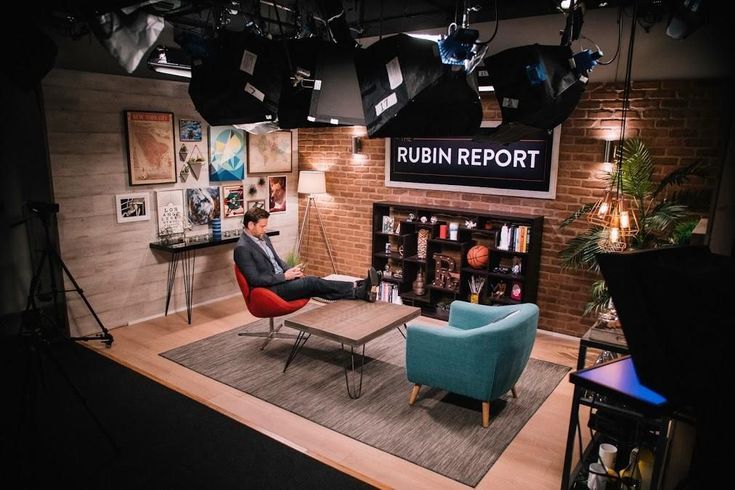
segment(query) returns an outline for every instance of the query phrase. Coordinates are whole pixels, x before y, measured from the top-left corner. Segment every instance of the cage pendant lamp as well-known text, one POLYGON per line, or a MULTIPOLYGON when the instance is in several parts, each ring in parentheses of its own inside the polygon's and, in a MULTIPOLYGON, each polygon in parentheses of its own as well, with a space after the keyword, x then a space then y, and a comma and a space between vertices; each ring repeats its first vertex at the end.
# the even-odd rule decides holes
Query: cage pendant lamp
POLYGON ((634 49, 638 2, 634 1, 631 30, 627 56, 626 70, 623 94, 620 137, 617 152, 611 152, 605 151, 606 155, 614 153, 616 165, 610 188, 603 199, 596 203, 590 213, 590 220, 602 226, 602 236, 598 244, 602 250, 613 252, 622 251, 626 249, 630 240, 638 233, 639 228, 635 210, 628 204, 623 191, 623 163, 625 151, 624 147, 626 123, 630 102, 632 59, 634 49))

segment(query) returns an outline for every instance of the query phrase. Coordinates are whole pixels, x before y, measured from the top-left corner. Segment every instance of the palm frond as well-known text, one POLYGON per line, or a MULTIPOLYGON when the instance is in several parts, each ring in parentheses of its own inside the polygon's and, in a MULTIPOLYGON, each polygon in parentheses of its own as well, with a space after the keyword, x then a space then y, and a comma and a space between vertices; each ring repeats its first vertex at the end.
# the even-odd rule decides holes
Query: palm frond
POLYGON ((654 198, 667 188, 674 185, 679 186, 688 182, 690 178, 695 176, 705 178, 711 173, 711 166, 702 160, 698 160, 686 166, 675 169, 667 175, 660 181, 658 186, 653 193, 654 198))
POLYGON ((603 228, 598 226, 593 226, 591 229, 571 239, 559 254, 563 269, 573 269, 580 270, 599 271, 598 265, 596 259, 595 254, 602 251, 599 244, 604 232, 603 228))
POLYGON ((665 233, 673 229, 673 227, 683 220, 690 216, 687 206, 671 202, 662 202, 657 204, 649 215, 645 217, 645 228, 652 233, 665 233))
POLYGON ((578 219, 582 216, 589 213, 592 209, 596 203, 585 203, 573 213, 561 222, 559 226, 560 228, 564 228, 578 219))
POLYGON ((625 140, 624 146, 622 166, 622 189, 625 194, 631 195, 641 202, 654 190, 654 184, 652 180, 653 170, 653 163, 649 152, 641 140, 635 139, 625 140))
POLYGON ((712 195, 712 191, 709 189, 700 189, 696 190, 684 189, 673 191, 668 196, 667 201, 673 202, 687 206, 690 211, 699 210, 704 211, 708 210, 711 203, 712 195))
POLYGON ((586 316, 600 313, 602 311, 608 308, 610 297, 605 280, 598 280, 593 283, 591 291, 591 300, 585 305, 585 309, 583 313, 586 316))

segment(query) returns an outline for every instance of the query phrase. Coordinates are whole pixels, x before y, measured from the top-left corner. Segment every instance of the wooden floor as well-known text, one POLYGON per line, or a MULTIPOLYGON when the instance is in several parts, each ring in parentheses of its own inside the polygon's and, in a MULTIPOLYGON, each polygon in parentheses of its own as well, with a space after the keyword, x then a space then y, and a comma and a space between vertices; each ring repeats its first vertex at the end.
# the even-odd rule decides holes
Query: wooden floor
MULTIPOLYGON (((195 308, 191 325, 187 324, 184 312, 112 330, 115 344, 109 349, 90 343, 90 347, 117 361, 238 421, 340 470, 381 488, 460 489, 469 487, 323 427, 299 416, 196 373, 161 357, 160 353, 253 321, 254 317, 246 311, 242 298, 238 296, 195 308)), ((559 489, 572 393, 572 385, 564 379, 521 431, 478 485, 477 489, 559 489)), ((535 358, 575 367, 579 340, 539 331, 532 354, 535 358)), ((422 317, 415 322, 440 323, 435 320, 422 317)))

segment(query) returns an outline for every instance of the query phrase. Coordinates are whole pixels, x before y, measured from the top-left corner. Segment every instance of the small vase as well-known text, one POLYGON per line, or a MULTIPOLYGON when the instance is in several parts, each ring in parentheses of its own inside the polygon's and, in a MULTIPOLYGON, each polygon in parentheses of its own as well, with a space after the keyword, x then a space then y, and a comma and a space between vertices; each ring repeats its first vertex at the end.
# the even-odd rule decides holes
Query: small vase
POLYGON ((478 304, 479 302, 479 294, 477 293, 470 293, 469 302, 474 304, 478 304))
POLYGON ((424 272, 418 271, 416 279, 413 283, 412 288, 414 293, 418 296, 423 296, 425 293, 425 281, 423 273, 424 272))

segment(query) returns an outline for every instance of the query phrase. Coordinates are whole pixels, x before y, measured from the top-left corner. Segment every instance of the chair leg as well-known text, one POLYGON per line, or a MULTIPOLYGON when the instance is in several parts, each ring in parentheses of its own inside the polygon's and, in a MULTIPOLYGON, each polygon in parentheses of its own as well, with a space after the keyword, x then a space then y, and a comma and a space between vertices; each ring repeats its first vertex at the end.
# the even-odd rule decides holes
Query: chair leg
POLYGON ((269 320, 269 331, 253 332, 242 332, 237 335, 241 336, 260 337, 266 337, 259 349, 262 350, 268 345, 271 340, 276 339, 296 339, 297 335, 281 333, 278 331, 283 327, 283 323, 280 323, 276 328, 274 319, 272 316, 269 320))
POLYGON ((511 391, 513 398, 518 398, 517 390, 515 385, 512 386, 511 391))
POLYGON ((415 402, 419 393, 421 386, 420 384, 414 384, 414 385, 410 394, 409 401, 409 405, 413 405, 415 402))
POLYGON ((490 404, 489 401, 483 401, 482 404, 482 426, 486 429, 489 425, 490 404))

